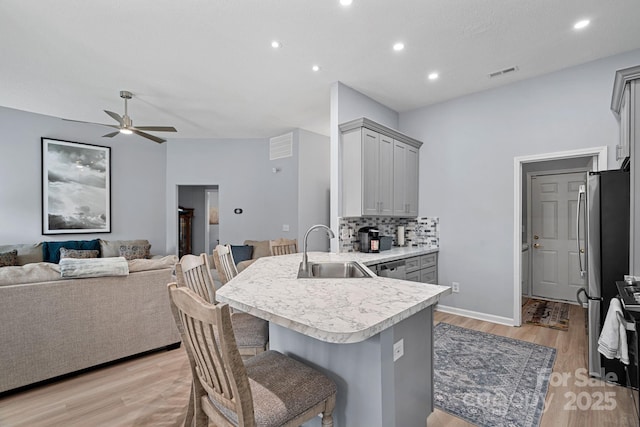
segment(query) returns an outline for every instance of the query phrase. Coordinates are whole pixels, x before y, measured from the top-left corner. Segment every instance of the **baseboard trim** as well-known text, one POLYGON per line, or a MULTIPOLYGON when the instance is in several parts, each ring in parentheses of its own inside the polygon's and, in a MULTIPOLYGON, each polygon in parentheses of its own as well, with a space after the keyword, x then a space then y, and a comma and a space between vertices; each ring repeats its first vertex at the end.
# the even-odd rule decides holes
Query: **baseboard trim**
POLYGON ((505 317, 492 315, 484 313, 449 306, 445 306, 439 303, 438 303, 435 308, 437 310, 445 313, 458 315, 475 319, 509 326, 514 326, 514 319, 505 317))

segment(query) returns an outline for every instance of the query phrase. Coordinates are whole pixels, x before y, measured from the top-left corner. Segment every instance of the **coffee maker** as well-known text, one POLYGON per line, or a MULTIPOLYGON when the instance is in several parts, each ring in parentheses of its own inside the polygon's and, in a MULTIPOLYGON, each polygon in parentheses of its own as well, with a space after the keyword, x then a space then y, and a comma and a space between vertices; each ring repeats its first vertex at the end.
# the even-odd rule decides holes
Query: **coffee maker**
POLYGON ((360 251, 368 253, 378 253, 380 248, 379 231, 377 228, 368 226, 370 227, 363 227, 358 230, 358 235, 360 243, 360 251))

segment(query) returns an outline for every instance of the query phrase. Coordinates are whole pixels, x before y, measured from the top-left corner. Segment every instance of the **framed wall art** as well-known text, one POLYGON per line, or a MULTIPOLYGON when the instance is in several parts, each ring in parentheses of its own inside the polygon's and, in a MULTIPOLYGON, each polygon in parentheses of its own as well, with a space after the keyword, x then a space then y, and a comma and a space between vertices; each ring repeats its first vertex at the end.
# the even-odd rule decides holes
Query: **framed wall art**
POLYGON ((42 142, 42 234, 111 233, 111 217, 110 170, 111 166, 110 147, 101 146, 46 138, 41 138, 42 142))

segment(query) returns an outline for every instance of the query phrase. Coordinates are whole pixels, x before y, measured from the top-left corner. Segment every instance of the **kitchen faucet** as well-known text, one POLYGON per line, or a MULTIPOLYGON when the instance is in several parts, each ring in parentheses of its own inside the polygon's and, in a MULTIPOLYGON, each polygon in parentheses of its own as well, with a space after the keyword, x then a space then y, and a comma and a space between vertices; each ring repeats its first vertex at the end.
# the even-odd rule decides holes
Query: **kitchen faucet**
POLYGON ((327 226, 322 224, 318 224, 310 227, 306 232, 304 237, 303 246, 303 258, 301 267, 302 271, 307 272, 308 268, 308 254, 307 256, 308 234, 315 229, 322 228, 326 229, 328 235, 330 239, 335 237, 335 235, 331 229, 327 226))

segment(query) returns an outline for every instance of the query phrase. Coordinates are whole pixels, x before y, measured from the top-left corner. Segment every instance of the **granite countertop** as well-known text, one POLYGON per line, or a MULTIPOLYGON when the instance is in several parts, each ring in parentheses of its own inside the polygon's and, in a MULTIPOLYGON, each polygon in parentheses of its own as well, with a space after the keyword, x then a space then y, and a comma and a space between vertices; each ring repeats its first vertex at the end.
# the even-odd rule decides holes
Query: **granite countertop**
MULTIPOLYGON (((363 341, 389 327, 438 302, 440 297, 451 293, 450 287, 379 277, 372 273, 373 277, 354 279, 297 279, 298 268, 303 254, 295 254, 260 258, 216 292, 217 299, 235 308, 311 337, 331 343, 351 343, 363 341)), ((371 265, 405 257, 431 253, 437 248, 398 248, 377 254, 309 252, 309 262, 354 261, 371 265)))

